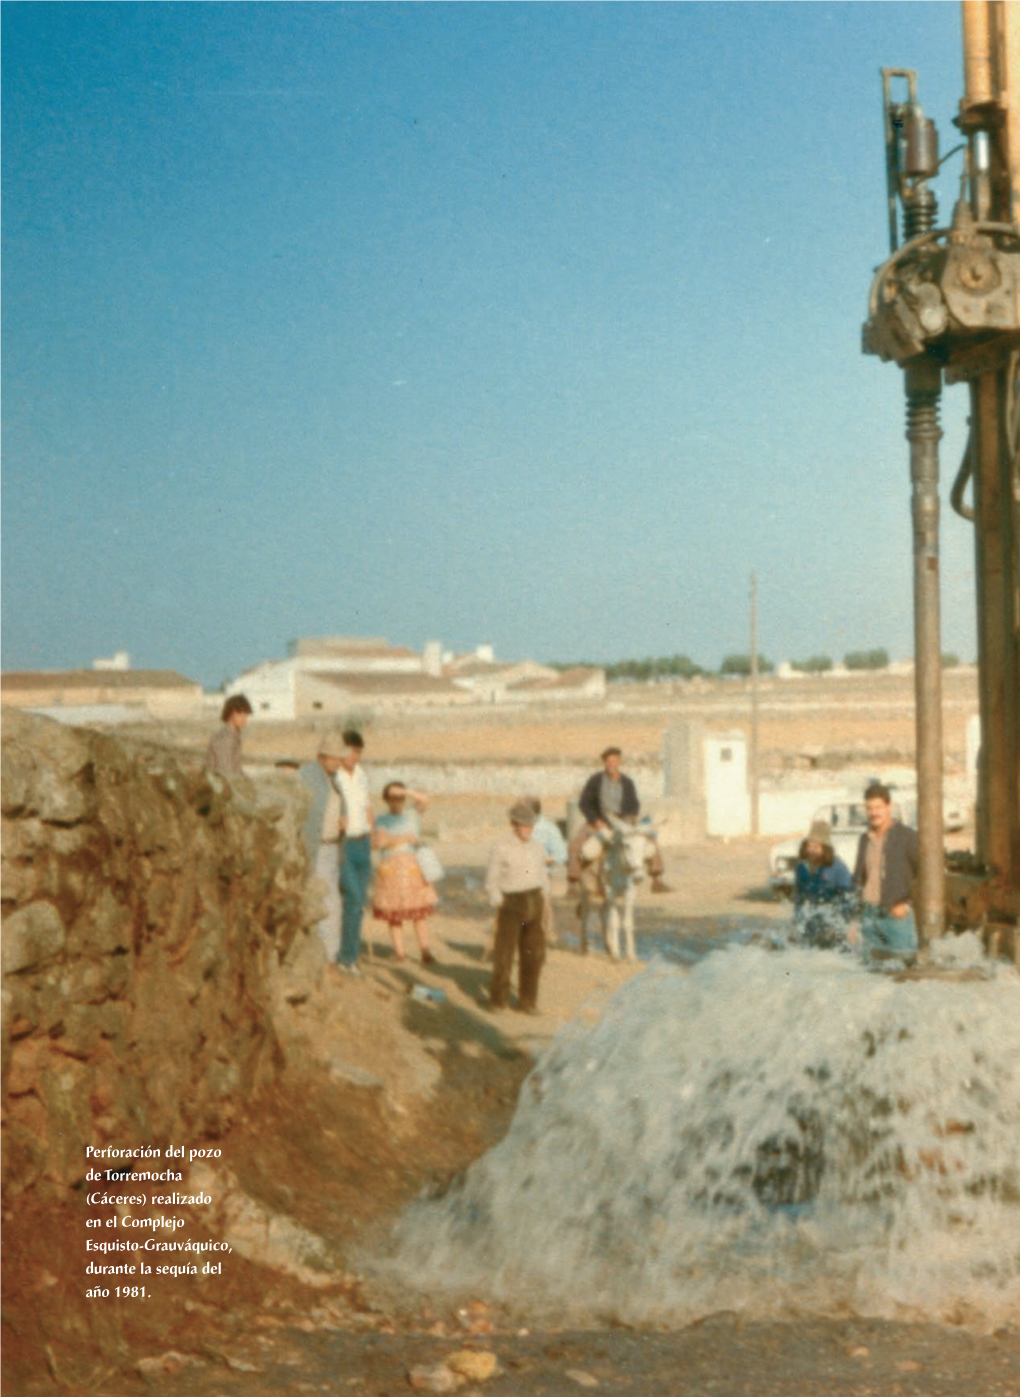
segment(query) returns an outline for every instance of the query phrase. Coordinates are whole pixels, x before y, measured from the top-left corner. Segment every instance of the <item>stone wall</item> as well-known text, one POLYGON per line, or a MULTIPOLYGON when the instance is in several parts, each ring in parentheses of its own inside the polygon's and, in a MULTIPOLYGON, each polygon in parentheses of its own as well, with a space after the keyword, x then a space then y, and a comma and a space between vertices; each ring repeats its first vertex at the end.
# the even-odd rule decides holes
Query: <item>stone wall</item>
MULTIPOLYGON (((577 799, 587 778, 599 767, 599 762, 497 762, 488 760, 379 762, 366 759, 366 769, 373 793, 380 793, 387 781, 400 780, 428 791, 430 795, 493 794, 515 796, 526 793, 552 798, 577 799)), ((662 767, 659 761, 637 759, 626 764, 626 771, 635 779, 641 798, 647 800, 661 796, 663 789, 662 767)))
POLYGON ((153 1146, 218 1136, 255 1089, 278 1071, 281 1056, 272 1024, 273 997, 283 990, 283 960, 307 944, 306 869, 299 834, 300 803, 270 782, 227 781, 163 749, 7 712, 2 741, 3 886, 2 895, 4 1190, 6 1206, 27 1192, 62 1191, 85 1177, 85 1145, 153 1146))

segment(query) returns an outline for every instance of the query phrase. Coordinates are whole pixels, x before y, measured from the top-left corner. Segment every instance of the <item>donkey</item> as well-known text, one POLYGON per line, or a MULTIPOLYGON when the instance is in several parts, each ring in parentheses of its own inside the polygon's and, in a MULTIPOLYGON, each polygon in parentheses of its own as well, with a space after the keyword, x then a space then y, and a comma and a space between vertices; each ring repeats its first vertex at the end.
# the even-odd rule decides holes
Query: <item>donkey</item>
POLYGON ((598 913, 607 953, 612 960, 620 959, 620 931, 624 931, 625 959, 636 960, 634 929, 634 907, 636 886, 643 878, 645 861, 651 851, 648 826, 636 827, 616 821, 612 829, 594 834, 585 842, 582 851, 584 862, 580 884, 579 916, 581 952, 587 955, 589 947, 588 929, 593 913, 598 913))

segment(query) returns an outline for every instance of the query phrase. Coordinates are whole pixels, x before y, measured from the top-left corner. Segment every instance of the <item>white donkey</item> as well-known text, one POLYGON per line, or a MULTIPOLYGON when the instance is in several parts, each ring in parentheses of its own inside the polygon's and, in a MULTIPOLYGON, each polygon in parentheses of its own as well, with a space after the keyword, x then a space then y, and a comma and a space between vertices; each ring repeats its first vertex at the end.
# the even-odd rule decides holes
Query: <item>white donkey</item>
POLYGON ((636 827, 615 819, 611 829, 591 834, 582 847, 583 862, 579 907, 581 952, 586 955, 589 949, 588 932, 592 913, 598 913, 607 953, 611 959, 620 959, 620 930, 624 931, 625 959, 635 960, 634 907, 636 885, 645 876, 645 861, 651 854, 651 828, 646 825, 636 827))

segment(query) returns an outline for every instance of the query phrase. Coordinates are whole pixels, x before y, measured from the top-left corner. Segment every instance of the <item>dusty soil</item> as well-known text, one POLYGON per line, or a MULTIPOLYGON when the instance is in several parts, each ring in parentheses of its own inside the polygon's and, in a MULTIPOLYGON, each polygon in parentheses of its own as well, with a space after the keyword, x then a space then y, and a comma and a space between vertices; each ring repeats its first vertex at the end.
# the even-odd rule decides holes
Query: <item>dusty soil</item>
MULTIPOLYGON (((661 758, 664 729, 684 715, 697 718, 716 731, 750 725, 750 693, 746 682, 717 682, 700 684, 611 686, 605 704, 534 710, 475 707, 415 711, 412 715, 381 709, 358 716, 369 742, 369 761, 571 761, 593 761, 609 740, 620 743, 630 759, 661 758)), ((792 681, 763 680, 760 693, 760 747, 764 769, 780 769, 805 751, 828 754, 827 764, 854 757, 888 761, 911 756, 914 748, 914 699, 912 677, 880 674, 792 681)), ((961 668, 943 674, 943 716, 947 771, 963 765, 966 719, 978 709, 975 671, 961 668)), ((245 731, 245 752, 251 760, 309 759, 312 726, 300 723, 259 723, 256 715, 245 731)), ((166 740, 203 751, 212 724, 165 726, 166 740)))
MULTIPOLYGON (((41 1349, 38 1332, 9 1335, 5 1353, 10 1393, 66 1392, 125 1397, 144 1388, 191 1397, 337 1392, 383 1397, 408 1392, 412 1368, 434 1366, 464 1347, 495 1354, 501 1374, 459 1390, 501 1397, 554 1397, 597 1386, 620 1392, 692 1397, 1016 1397, 1020 1390, 1020 1330, 987 1337, 934 1325, 899 1325, 842 1318, 753 1325, 724 1313, 681 1331, 536 1332, 489 1306, 483 1294, 464 1312, 432 1307, 426 1295, 383 1301, 359 1277, 356 1258, 423 1187, 441 1186, 503 1135, 532 1060, 569 1018, 595 1015, 608 996, 640 967, 612 964, 600 955, 580 957, 565 934, 546 964, 537 1019, 481 1007, 489 973, 484 954, 491 920, 478 888, 483 848, 474 844, 440 849, 452 875, 434 929, 439 965, 394 964, 383 928, 370 922, 363 979, 327 978, 280 1028, 291 1065, 219 1146, 246 1191, 269 1208, 282 1210, 325 1239, 337 1265, 334 1280, 314 1289, 231 1256, 222 1276, 160 1281, 150 1301, 92 1301, 96 1305, 119 1305, 124 1328, 101 1345, 41 1349), (417 983, 446 991, 445 1003, 420 1003, 407 993, 417 983)), ((643 892, 638 913, 639 943, 667 923, 707 938, 748 917, 773 919, 786 914, 761 888, 768 841, 745 841, 667 853, 667 877, 674 891, 657 898, 643 892)), ((41 1304, 80 1305, 80 1276, 69 1274, 63 1258, 83 1255, 82 1206, 68 1205, 62 1216, 37 1219, 31 1249, 19 1259, 41 1304)), ((556 916, 564 934, 572 925, 570 907, 560 898, 556 916)), ((198 1215, 190 1235, 202 1236, 198 1215)))

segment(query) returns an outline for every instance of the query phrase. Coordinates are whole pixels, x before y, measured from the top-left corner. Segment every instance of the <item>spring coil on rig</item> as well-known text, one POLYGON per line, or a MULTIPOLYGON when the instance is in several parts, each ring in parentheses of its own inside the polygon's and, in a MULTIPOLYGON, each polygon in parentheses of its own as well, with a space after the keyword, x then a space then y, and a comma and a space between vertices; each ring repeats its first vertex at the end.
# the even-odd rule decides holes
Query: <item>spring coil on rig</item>
POLYGON ((907 398, 906 407, 906 436, 908 440, 937 440, 942 436, 939 424, 939 393, 927 391, 912 392, 907 398))
POLYGON ((908 242, 915 237, 931 231, 937 224, 937 200, 934 192, 925 185, 921 185, 915 190, 910 198, 905 200, 903 212, 903 231, 904 241, 908 242))

